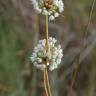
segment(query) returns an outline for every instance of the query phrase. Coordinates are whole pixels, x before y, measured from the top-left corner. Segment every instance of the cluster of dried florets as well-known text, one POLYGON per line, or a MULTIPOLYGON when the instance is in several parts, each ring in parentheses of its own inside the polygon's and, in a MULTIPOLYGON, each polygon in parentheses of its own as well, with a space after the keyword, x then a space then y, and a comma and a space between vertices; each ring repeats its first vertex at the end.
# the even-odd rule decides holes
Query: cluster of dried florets
POLYGON ((34 51, 30 58, 31 58, 31 60, 34 66, 42 70, 44 70, 46 67, 50 69, 48 70, 52 70, 56 69, 61 62, 61 60, 63 56, 63 52, 60 45, 57 45, 57 40, 55 38, 49 37, 48 41, 49 47, 47 51, 46 50, 46 39, 40 40, 39 41, 39 42, 35 48, 34 47, 34 51), (48 60, 47 64, 46 61, 46 60, 48 60))
POLYGON ((64 5, 62 0, 31 0, 34 8, 37 13, 40 13, 44 15, 48 15, 49 17, 49 22, 51 20, 55 20, 56 16, 57 18, 62 11, 63 13, 64 7, 64 5))

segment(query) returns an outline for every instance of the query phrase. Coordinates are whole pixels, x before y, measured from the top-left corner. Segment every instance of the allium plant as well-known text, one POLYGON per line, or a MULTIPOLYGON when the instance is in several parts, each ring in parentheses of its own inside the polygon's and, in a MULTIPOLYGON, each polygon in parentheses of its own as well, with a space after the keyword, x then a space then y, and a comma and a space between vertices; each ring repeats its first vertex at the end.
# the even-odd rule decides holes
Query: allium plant
POLYGON ((51 70, 51 71, 57 68, 58 66, 61 62, 61 60, 63 56, 63 52, 61 48, 61 47, 62 46, 57 44, 57 40, 55 38, 49 37, 48 36, 48 18, 50 22, 51 21, 56 19, 55 18, 59 16, 62 11, 63 13, 64 8, 64 4, 63 4, 62 0, 31 0, 32 3, 34 8, 37 13, 42 13, 40 14, 45 15, 46 18, 45 22, 46 20, 46 29, 45 34, 46 32, 45 39, 41 40, 39 40, 39 42, 36 47, 35 47, 33 52, 30 58, 32 62, 33 65, 38 68, 42 70, 43 70, 44 76, 44 86, 46 94, 46 96, 52 96, 51 94, 51 90, 49 80, 48 71, 51 70))
POLYGON ((46 39, 40 40, 39 41, 39 42, 35 48, 34 49, 33 53, 31 57, 31 60, 34 66, 42 70, 44 70, 44 68, 48 67, 50 71, 51 69, 51 71, 55 69, 56 69, 61 62, 62 56, 63 56, 63 52, 61 48, 61 45, 57 45, 57 40, 55 38, 49 37, 48 42, 49 48, 47 52, 46 49, 46 39), (46 58, 47 58, 49 62, 47 65, 46 62, 46 58))
POLYGON ((49 21, 55 20, 55 18, 59 16, 64 10, 64 5, 62 0, 31 0, 34 8, 37 13, 40 13, 44 15, 48 15, 49 17, 49 21))

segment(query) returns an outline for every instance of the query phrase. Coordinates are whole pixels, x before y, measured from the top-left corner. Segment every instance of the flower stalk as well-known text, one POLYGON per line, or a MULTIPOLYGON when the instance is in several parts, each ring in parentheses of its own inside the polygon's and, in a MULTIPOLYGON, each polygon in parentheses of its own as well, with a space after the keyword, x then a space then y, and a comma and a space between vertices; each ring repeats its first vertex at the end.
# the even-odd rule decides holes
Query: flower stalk
POLYGON ((49 96, 47 85, 46 80, 46 76, 45 72, 46 74, 46 69, 44 69, 44 85, 46 96, 49 96))
POLYGON ((48 44, 48 15, 46 15, 46 30, 45 34, 46 38, 46 50, 47 52, 49 47, 48 44))
MULTIPOLYGON (((46 96, 53 96, 51 94, 51 90, 49 80, 48 69, 47 65, 46 68, 44 70, 44 86, 46 94, 46 96)), ((45 33, 46 39, 46 51, 47 53, 49 49, 48 42, 48 16, 46 14, 46 29, 45 33)), ((46 65, 50 63, 49 62, 47 58, 46 59, 46 65)))
POLYGON ((58 67, 58 66, 61 62, 61 60, 63 56, 63 51, 61 47, 62 46, 57 44, 57 40, 54 38, 48 36, 48 21, 56 20, 54 19, 60 16, 59 15, 64 11, 64 5, 62 0, 31 0, 33 5, 33 7, 37 13, 39 13, 43 15, 45 15, 46 26, 45 29, 46 27, 45 34, 45 39, 41 40, 39 40, 39 42, 35 48, 34 49, 33 53, 30 58, 34 66, 37 67, 37 68, 42 70, 44 74, 44 85, 46 96, 52 96, 51 92, 51 88, 50 85, 48 72, 51 71, 52 71, 58 67))

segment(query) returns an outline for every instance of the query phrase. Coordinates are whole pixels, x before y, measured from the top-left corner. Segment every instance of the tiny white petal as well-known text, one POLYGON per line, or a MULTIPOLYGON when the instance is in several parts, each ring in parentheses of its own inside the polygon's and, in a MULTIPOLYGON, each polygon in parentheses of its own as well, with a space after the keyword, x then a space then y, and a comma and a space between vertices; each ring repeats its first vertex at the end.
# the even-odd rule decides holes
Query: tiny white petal
POLYGON ((56 12, 54 15, 56 17, 60 16, 58 15, 60 14, 56 12))
POLYGON ((42 63, 42 59, 41 58, 37 58, 38 62, 38 63, 42 63))
POLYGON ((55 18, 52 14, 49 18, 49 21, 54 21, 55 19, 55 18))

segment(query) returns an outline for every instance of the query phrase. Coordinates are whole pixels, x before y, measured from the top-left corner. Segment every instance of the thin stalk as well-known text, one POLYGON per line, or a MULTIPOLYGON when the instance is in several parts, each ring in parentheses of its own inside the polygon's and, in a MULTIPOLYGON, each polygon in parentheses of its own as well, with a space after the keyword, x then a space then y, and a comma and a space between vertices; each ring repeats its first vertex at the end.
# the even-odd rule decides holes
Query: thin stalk
POLYGON ((76 68, 74 73, 73 76, 71 84, 70 89, 68 96, 70 96, 70 94, 72 91, 73 86, 75 82, 76 77, 78 72, 78 70, 80 63, 79 59, 82 52, 86 47, 86 43, 85 40, 86 42, 86 37, 88 33, 88 29, 91 21, 93 11, 95 3, 95 0, 93 0, 92 6, 90 11, 88 23, 85 29, 83 41, 82 46, 82 48, 78 55, 76 60, 77 62, 78 63, 74 65, 73 69, 73 71, 75 67, 76 68))
POLYGON ((44 86, 46 94, 46 96, 49 96, 48 93, 47 85, 46 80, 46 69, 44 69, 44 86))
MULTIPOLYGON (((44 70, 44 89, 45 87, 46 96, 51 96, 51 90, 49 80, 48 72, 47 67, 48 62, 49 63, 48 59, 46 57, 46 68, 44 70)), ((46 30, 45 34, 46 42, 46 51, 47 53, 49 49, 48 38, 48 16, 46 14, 46 30)))
POLYGON ((48 52, 48 30, 49 32, 48 27, 48 16, 46 14, 46 34, 45 32, 46 40, 46 49, 48 52))
POLYGON ((52 96, 51 91, 50 83, 49 82, 48 70, 46 68, 46 76, 48 85, 49 95, 50 96, 52 96))
POLYGON ((79 67, 79 56, 78 59, 75 60, 77 60, 75 64, 74 62, 73 71, 72 70, 73 74, 72 73, 73 76, 70 88, 68 96, 71 96, 73 86, 75 82, 78 71, 79 67), (76 63, 77 63, 77 64, 76 65, 76 63))
POLYGON ((88 29, 91 21, 93 11, 95 3, 96 0, 93 0, 92 6, 91 9, 89 16, 88 24, 87 25, 85 29, 84 40, 84 42, 83 45, 86 46, 86 42, 85 41, 86 41, 86 37, 88 33, 88 29))

